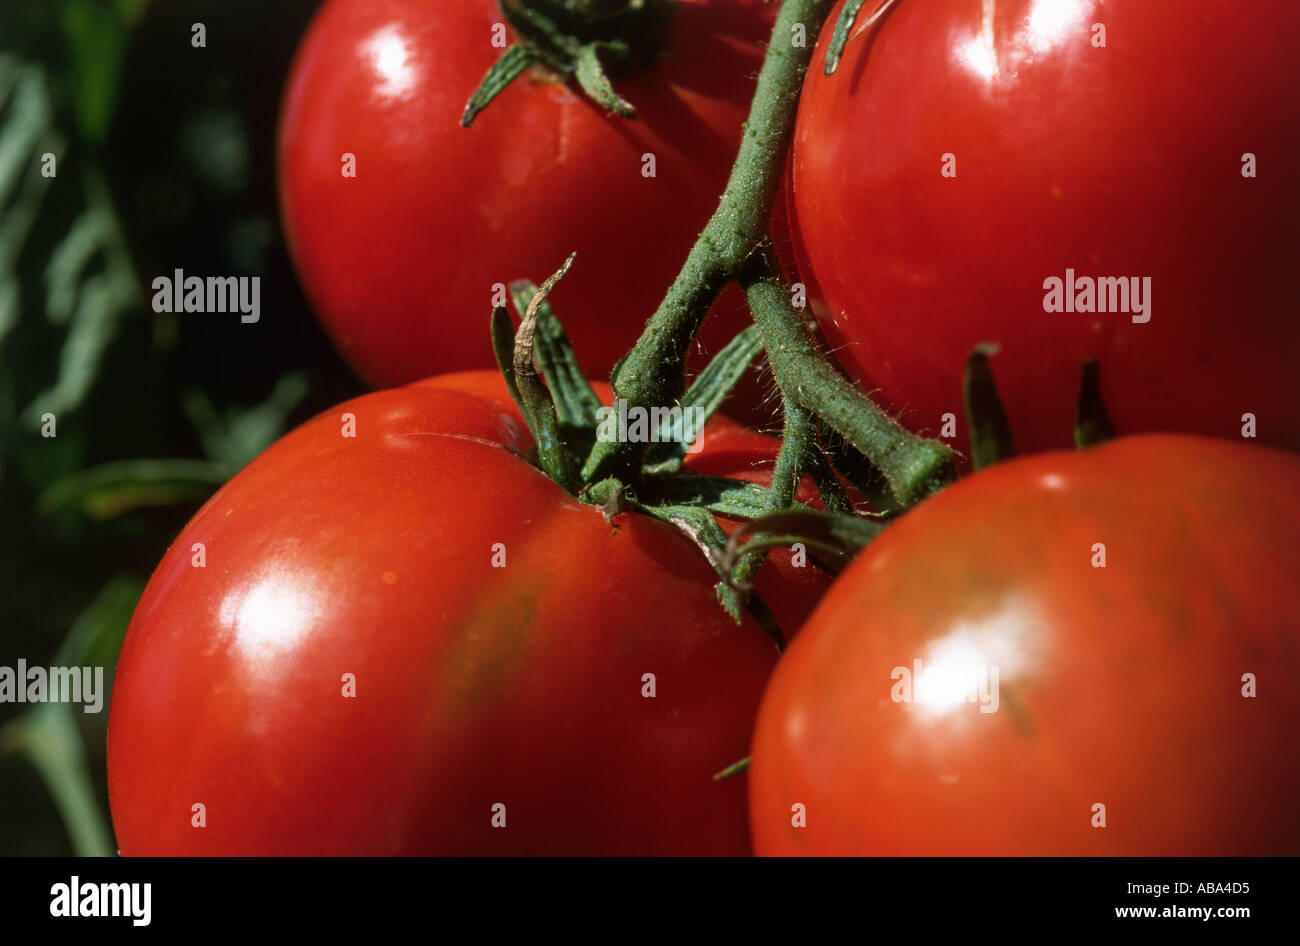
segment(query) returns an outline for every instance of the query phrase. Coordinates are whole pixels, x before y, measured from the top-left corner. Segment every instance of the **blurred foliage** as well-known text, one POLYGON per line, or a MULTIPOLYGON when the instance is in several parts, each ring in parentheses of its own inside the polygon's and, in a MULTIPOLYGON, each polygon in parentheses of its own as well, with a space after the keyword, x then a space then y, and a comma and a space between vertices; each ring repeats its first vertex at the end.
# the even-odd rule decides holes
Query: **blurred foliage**
MULTIPOLYGON (((132 611, 154 564, 199 503, 285 429, 361 390, 318 329, 294 279, 277 218, 274 171, 276 111, 292 53, 318 0, 5 0, 0 5, 0 666, 103 665, 106 687, 132 611), (263 318, 255 325, 218 314, 154 314, 148 306, 150 281, 179 268, 196 275, 260 275, 263 318), (191 46, 191 25, 207 25, 207 48, 191 46)), ((80 706, 0 704, 0 854, 112 854, 105 775, 106 712, 85 714, 80 706)))

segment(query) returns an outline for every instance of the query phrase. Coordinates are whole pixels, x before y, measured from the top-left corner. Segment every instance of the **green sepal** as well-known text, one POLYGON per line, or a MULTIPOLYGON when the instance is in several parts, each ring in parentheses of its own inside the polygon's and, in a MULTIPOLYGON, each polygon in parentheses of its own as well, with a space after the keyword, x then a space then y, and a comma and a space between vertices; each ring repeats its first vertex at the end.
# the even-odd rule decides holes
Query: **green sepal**
POLYGON ((1008 418, 997 390, 989 358, 998 351, 997 346, 987 343, 976 346, 967 359, 963 388, 964 403, 970 429, 971 457, 973 468, 979 470, 998 462, 1015 457, 1016 452, 1008 418))
MULTIPOLYGON (((602 405, 578 363, 576 355, 562 325, 548 301, 543 300, 538 308, 537 329, 534 340, 537 363, 548 386, 551 390, 561 425, 575 427, 594 427, 598 420, 598 412, 602 405)), ((538 292, 537 286, 529 280, 522 279, 511 282, 509 289, 514 306, 522 317, 538 292)))
POLYGON ((1077 448, 1083 449, 1112 439, 1115 435, 1115 430, 1107 412, 1100 392, 1099 365, 1095 359, 1087 359, 1082 364, 1081 381, 1077 406, 1074 438, 1077 448))
POLYGON ((629 495, 630 492, 622 481, 614 477, 610 477, 584 486, 577 496, 581 501, 596 505, 604 506, 609 504, 614 497, 623 497, 625 502, 635 500, 634 496, 629 495))
POLYGON ((639 511, 671 525, 686 536, 704 555, 709 564, 722 579, 715 587, 719 602, 731 618, 739 625, 742 620, 742 611, 746 608, 779 648, 784 647, 785 635, 766 603, 750 589, 735 588, 731 583, 728 570, 723 566, 723 554, 727 544, 727 536, 711 512, 699 506, 677 505, 650 505, 633 501, 629 505, 639 511))
POLYGON ((750 765, 750 757, 745 757, 729 765, 712 776, 713 781, 723 781, 744 774, 748 769, 750 765))
POLYGON ((581 88, 596 103, 625 119, 633 120, 637 118, 637 111, 633 105, 617 94, 607 74, 601 59, 603 52, 625 60, 628 52, 627 44, 620 42, 593 42, 581 46, 575 59, 574 72, 581 88))
POLYGON ((494 307, 491 316, 490 329, 494 354, 510 395, 518 407, 522 416, 527 417, 527 411, 516 383, 513 358, 515 329, 508 312, 504 307, 494 307))
POLYGON ((468 128, 480 112, 520 75, 533 65, 544 62, 562 69, 563 64, 534 45, 527 43, 520 43, 509 47, 505 52, 490 68, 466 104, 460 122, 462 127, 468 128))
MULTIPOLYGON (((646 486, 647 497, 667 505, 689 505, 704 508, 716 513, 742 519, 752 519, 768 513, 769 489, 758 484, 726 477, 710 476, 677 475, 649 480, 646 486)), ((796 508, 808 508, 800 505, 796 508)))
MULTIPOLYGON (((547 295, 568 271, 577 253, 569 256, 559 270, 544 282, 528 305, 514 338, 512 359, 514 380, 519 396, 518 400, 526 423, 537 445, 539 465, 549 477, 571 494, 576 493, 577 487, 573 458, 561 430, 551 389, 544 384, 535 367, 535 342, 538 332, 538 315, 547 295)), ((500 321, 494 317, 494 332, 500 321)))
POLYGON ((566 33, 556 21, 542 12, 535 6, 528 6, 517 0, 497 0, 502 15, 511 27, 528 42, 551 48, 562 54, 573 55, 576 51, 577 41, 566 33))
POLYGON ((818 510, 797 508, 760 517, 745 524, 729 537, 722 558, 722 566, 729 573, 735 569, 742 556, 779 547, 788 547, 798 541, 834 556, 835 564, 843 566, 886 527, 882 522, 818 510))
POLYGON ((620 66, 641 66, 654 60, 665 38, 671 5, 665 2, 616 4, 606 3, 595 6, 588 4, 558 4, 544 0, 497 0, 498 10, 521 41, 511 46, 489 70, 467 104, 460 123, 466 127, 506 87, 533 65, 543 64, 575 80, 583 93, 604 109, 628 120, 637 118, 636 108, 616 93, 605 64, 606 57, 620 66))
MULTIPOLYGON (((828 46, 824 63, 824 75, 828 77, 834 74, 842 58, 844 50, 851 35, 858 13, 868 0, 847 0, 839 15, 828 46)), ((895 0, 883 0, 879 7, 859 28, 858 32, 868 29, 878 21, 892 6, 895 0)))

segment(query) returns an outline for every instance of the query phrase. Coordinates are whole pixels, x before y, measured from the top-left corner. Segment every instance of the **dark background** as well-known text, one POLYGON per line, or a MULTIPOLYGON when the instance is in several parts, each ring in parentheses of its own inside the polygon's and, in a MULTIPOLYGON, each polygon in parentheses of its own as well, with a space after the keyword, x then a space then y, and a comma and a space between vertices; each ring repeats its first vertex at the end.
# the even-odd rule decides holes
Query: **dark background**
MULTIPOLYGON (((0 0, 0 666, 104 665, 106 689, 132 608, 165 548, 207 495, 284 430, 363 389, 319 330, 293 274, 278 221, 274 168, 276 116, 293 53, 318 0, 0 0), (196 275, 260 275, 261 320, 244 325, 236 314, 154 314, 151 281, 178 268, 196 275), (41 154, 57 154, 57 177, 41 178, 41 154), (191 26, 206 24, 207 48, 192 47, 191 26), (41 436, 41 414, 56 414, 56 437, 41 436)), ((0 855, 113 854, 105 778, 106 709, 95 716, 68 704, 0 704, 0 855)))

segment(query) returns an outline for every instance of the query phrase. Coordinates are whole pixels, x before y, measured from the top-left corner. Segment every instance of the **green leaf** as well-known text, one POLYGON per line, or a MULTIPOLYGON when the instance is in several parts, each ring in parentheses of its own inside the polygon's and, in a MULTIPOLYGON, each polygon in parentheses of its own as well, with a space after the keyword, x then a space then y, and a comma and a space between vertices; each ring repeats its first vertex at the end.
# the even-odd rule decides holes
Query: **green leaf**
MULTIPOLYGON (((91 857, 113 856, 115 850, 107 820, 89 771, 86 748, 75 713, 83 711, 80 703, 45 703, 6 726, 0 734, 4 747, 21 750, 42 777, 63 820, 76 856, 91 857)), ((52 666, 101 666, 112 663, 121 646, 134 607, 144 587, 134 576, 119 576, 109 581, 73 624, 53 660, 52 666)), ((104 674, 103 686, 107 687, 112 675, 104 674)))
POLYGON ((121 647, 129 621, 144 587, 139 578, 133 575, 118 575, 110 580, 101 588, 93 602, 76 619, 53 659, 54 664, 60 666, 76 666, 114 663, 121 647))
POLYGON ((88 207, 83 217, 52 254, 45 278, 52 291, 47 313, 53 321, 68 321, 68 330, 60 354, 58 375, 53 385, 36 396, 25 411, 25 420, 34 428, 46 411, 58 414, 77 409, 87 397, 99 373, 101 362, 119 327, 120 316, 141 301, 137 281, 106 183, 97 168, 86 166, 83 176, 88 207), (75 273, 79 280, 74 290, 64 290, 62 277, 75 273), (98 269, 86 266, 91 257, 101 264, 98 269), (86 243, 92 235, 98 239, 93 249, 86 243))
POLYGON ((53 325, 67 325, 75 313, 85 271, 100 251, 105 240, 111 238, 112 221, 102 208, 93 208, 78 216, 71 228, 51 253, 44 272, 46 291, 46 316, 53 325))
POLYGON ((129 25, 133 25, 141 19, 147 8, 150 0, 115 0, 115 4, 118 15, 121 20, 129 25))
POLYGON ((308 392, 309 384, 304 372, 295 372, 280 379, 265 402, 255 407, 240 411, 228 411, 223 419, 219 416, 204 392, 198 389, 187 390, 182 396, 181 403, 194 426, 209 459, 233 472, 238 471, 268 447, 283 433, 289 417, 308 392))
POLYGON ((50 153, 61 160, 65 147, 63 140, 51 126, 51 105, 44 72, 39 66, 22 64, 16 57, 0 55, 0 342, 17 323, 21 313, 21 284, 17 271, 17 263, 52 181, 41 174, 41 154, 50 153))
POLYGON ((37 499, 38 514, 47 516, 64 507, 73 506, 92 518, 106 519, 143 506, 171 505, 204 497, 232 475, 232 468, 210 461, 175 459, 135 459, 112 462, 75 472, 53 484, 37 499))
POLYGON ((43 779, 65 824, 75 855, 83 857, 108 857, 115 852, 107 822, 98 802, 98 793, 89 774, 84 744, 73 715, 73 705, 66 703, 46 703, 12 723, 3 732, 4 742, 11 747, 21 749, 43 779))
POLYGON ((71 65, 72 98, 77 125, 83 139, 94 146, 102 143, 112 122, 120 94, 121 75, 129 36, 129 26, 123 13, 133 11, 94 0, 62 0, 59 19, 71 65))

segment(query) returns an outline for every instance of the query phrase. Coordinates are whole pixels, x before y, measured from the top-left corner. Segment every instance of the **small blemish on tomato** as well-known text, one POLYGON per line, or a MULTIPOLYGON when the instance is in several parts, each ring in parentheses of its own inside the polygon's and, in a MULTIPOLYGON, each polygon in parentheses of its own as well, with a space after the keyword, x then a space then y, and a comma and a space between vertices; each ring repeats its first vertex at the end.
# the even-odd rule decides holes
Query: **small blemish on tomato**
POLYGON ((389 585, 394 585, 397 581, 397 576, 395 572, 391 571, 384 571, 381 577, 384 584, 389 585))

